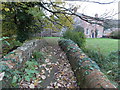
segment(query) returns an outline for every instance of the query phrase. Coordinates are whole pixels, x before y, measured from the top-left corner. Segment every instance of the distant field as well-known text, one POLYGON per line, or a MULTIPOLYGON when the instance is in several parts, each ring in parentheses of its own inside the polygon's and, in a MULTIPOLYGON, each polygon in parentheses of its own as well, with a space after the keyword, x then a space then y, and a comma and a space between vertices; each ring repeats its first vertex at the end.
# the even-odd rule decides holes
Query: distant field
POLYGON ((86 48, 91 49, 99 50, 103 53, 101 54, 108 55, 110 52, 118 50, 118 39, 113 39, 99 38, 90 38, 86 39, 86 48))

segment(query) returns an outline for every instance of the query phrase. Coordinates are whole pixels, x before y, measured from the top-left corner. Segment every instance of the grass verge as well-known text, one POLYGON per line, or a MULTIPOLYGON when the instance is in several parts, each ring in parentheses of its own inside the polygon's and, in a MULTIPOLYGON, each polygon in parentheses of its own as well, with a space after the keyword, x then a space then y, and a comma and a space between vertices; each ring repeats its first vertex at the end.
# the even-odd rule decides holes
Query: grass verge
POLYGON ((118 41, 120 40, 116 39, 112 39, 100 38, 90 38, 86 39, 86 48, 89 49, 93 49, 99 51, 104 55, 107 55, 114 51, 117 51, 118 49, 118 41))

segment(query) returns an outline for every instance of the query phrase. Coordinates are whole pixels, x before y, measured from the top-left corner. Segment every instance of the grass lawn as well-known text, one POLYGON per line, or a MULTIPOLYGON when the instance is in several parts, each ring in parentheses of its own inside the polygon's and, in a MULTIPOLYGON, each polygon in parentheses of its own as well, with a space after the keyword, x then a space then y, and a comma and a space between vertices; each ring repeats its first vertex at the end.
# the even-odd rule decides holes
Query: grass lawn
POLYGON ((61 37, 42 37, 45 38, 58 38, 59 39, 61 37))
MULTIPOLYGON (((118 49, 118 39, 114 39, 104 38, 87 38, 86 41, 86 48, 89 49, 94 49, 99 51, 102 52, 103 55, 107 55, 111 52, 119 50, 118 49)), ((44 37, 44 39, 45 39, 52 44, 55 44, 56 43, 59 38, 60 40, 60 37, 44 37)))
POLYGON ((118 49, 118 39, 114 39, 102 38, 87 38, 86 41, 86 47, 87 49, 91 49, 100 50, 100 53, 101 51, 103 55, 107 55, 111 52, 119 50, 118 49))
POLYGON ((60 37, 43 37, 43 39, 44 39, 51 45, 58 45, 58 39, 59 41, 60 37))

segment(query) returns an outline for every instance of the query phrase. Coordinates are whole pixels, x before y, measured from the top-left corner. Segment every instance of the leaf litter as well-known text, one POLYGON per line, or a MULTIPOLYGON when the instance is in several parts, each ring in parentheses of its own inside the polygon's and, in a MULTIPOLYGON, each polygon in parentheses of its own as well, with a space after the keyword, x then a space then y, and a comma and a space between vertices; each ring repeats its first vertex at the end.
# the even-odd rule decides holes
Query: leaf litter
POLYGON ((44 63, 39 64, 39 66, 36 66, 36 70, 37 69, 39 73, 35 73, 36 79, 32 79, 29 81, 22 80, 22 82, 20 82, 20 87, 23 88, 63 88, 61 87, 68 88, 78 88, 77 81, 76 83, 76 78, 73 71, 72 70, 68 60, 67 59, 66 55, 65 54, 60 48, 59 46, 47 46, 43 48, 39 51, 43 51, 41 52, 46 53, 45 60, 44 58, 44 63), (38 69, 39 67, 39 71, 38 69))

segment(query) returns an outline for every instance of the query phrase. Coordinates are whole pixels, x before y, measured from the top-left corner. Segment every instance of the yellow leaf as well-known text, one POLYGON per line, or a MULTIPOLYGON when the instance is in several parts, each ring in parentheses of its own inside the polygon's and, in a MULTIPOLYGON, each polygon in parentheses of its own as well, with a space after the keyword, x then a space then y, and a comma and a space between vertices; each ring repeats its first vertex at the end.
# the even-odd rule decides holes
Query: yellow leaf
POLYGON ((9 8, 5 8, 4 7, 5 11, 10 11, 9 8))
POLYGON ((86 56, 81 55, 80 58, 84 58, 86 56))
POLYGON ((38 79, 34 81, 34 86, 37 86, 38 84, 38 79))

